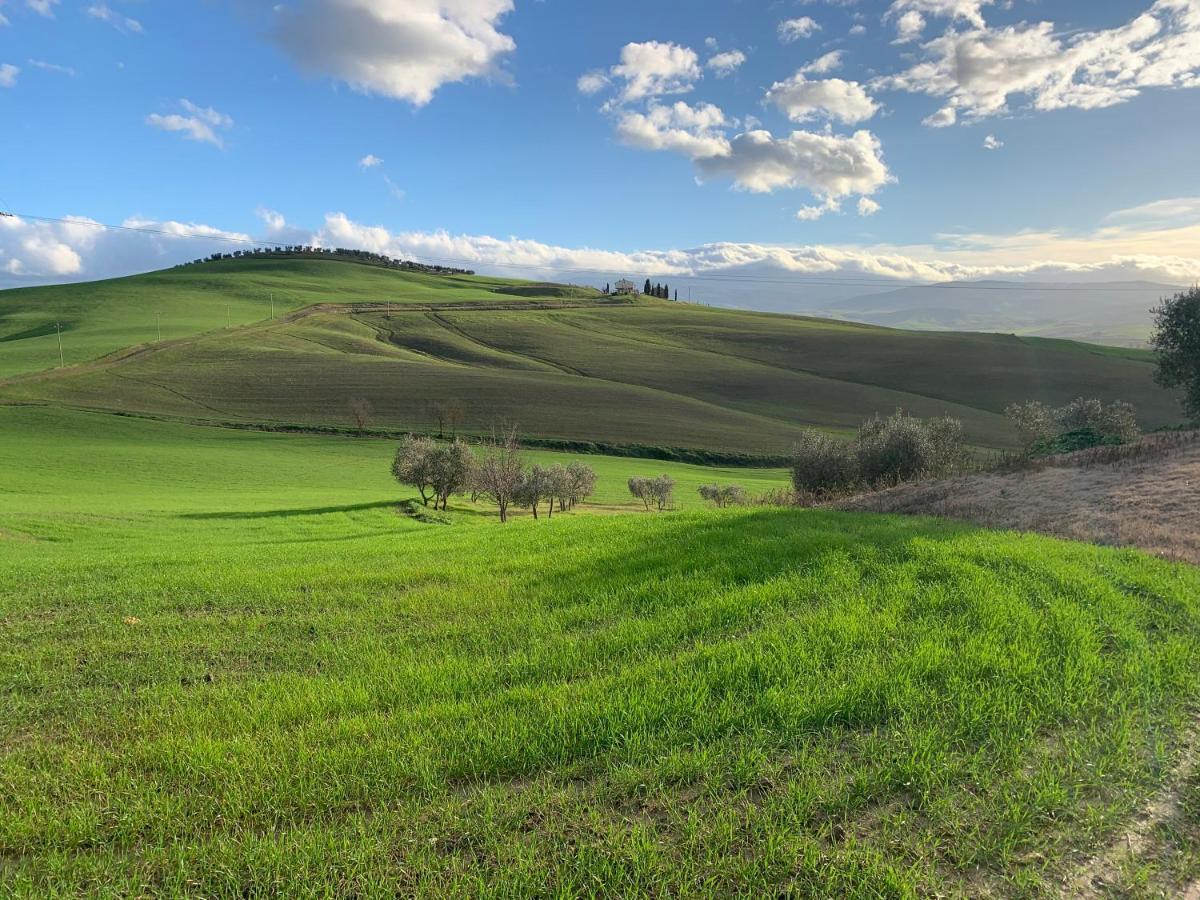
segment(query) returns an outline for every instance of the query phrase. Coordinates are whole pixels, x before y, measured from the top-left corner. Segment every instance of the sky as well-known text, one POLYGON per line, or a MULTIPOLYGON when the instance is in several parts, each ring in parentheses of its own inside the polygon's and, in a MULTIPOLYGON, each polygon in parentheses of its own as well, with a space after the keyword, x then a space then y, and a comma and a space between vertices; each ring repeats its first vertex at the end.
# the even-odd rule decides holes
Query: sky
POLYGON ((880 284, 986 278, 1075 281, 1142 279, 1184 284, 1200 277, 1200 0, 434 0, 0 0, 0 209, 16 215, 0 217, 0 287, 95 278, 158 268, 253 240, 348 246, 497 273, 594 283, 622 276, 749 275, 880 284))

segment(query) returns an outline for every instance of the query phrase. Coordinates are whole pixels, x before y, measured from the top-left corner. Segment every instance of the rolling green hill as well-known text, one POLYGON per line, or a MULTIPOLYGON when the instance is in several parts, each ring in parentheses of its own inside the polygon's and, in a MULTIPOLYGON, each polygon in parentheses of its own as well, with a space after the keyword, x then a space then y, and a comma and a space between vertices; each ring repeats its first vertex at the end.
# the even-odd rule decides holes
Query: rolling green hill
POLYGON ((436 409, 457 408, 464 432, 487 433, 499 422, 517 423, 525 435, 542 439, 704 450, 719 454, 779 455, 788 449, 803 426, 848 433, 865 417, 902 408, 919 415, 951 414, 962 419, 972 442, 985 447, 1010 447, 1014 437, 1001 412, 1009 402, 1036 398, 1059 405, 1081 394, 1134 402, 1146 428, 1175 423, 1180 416, 1174 397, 1153 384, 1151 359, 1145 352, 1007 335, 903 331, 817 319, 717 309, 651 300, 619 302, 570 287, 416 275, 326 260, 232 260, 112 282, 0 294, 0 308, 13 331, 0 347, 0 372, 31 368, 54 340, 54 335, 20 336, 50 314, 76 317, 68 338, 91 348, 91 356, 146 338, 141 322, 164 296, 195 314, 191 331, 213 326, 232 296, 256 323, 141 346, 106 359, 0 383, 0 398, 229 423, 312 427, 349 425, 351 401, 367 399, 374 409, 373 428, 436 431, 436 409), (262 305, 271 292, 308 308, 270 319, 262 305))
POLYGON ((598 292, 563 285, 547 286, 512 280, 469 276, 437 276, 397 271, 361 263, 332 259, 260 257, 217 261, 97 282, 0 291, 0 379, 59 365, 56 323, 63 331, 63 355, 68 364, 82 363, 126 347, 257 322, 302 307, 320 303, 393 302, 469 303, 474 302, 595 298, 598 292))
MULTIPOLYGON (((485 510, 453 502, 445 524, 423 524, 396 512, 405 493, 387 478, 389 442, 247 432, 63 410, 0 407, 0 890, 6 896, 819 896, 824 897, 1053 896, 1095 847, 1121 842, 1126 825, 1179 762, 1186 725, 1200 697, 1200 571, 1142 555, 923 520, 783 509, 561 516, 500 526, 485 510)), ((1195 873, 1195 833, 1181 822, 1156 876, 1164 890, 1195 873)), ((616 502, 623 477, 646 461, 601 460, 600 501, 616 502)), ((1143 868, 1126 875, 1133 896, 1148 885, 1143 868)), ((1200 797, 1193 778, 1179 796, 1191 811, 1200 797)))

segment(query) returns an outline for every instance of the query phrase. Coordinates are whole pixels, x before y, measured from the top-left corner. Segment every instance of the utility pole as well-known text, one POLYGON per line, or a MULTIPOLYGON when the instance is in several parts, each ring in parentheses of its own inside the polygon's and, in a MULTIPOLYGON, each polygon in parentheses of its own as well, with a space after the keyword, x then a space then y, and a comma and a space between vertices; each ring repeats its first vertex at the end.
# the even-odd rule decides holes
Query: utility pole
POLYGON ((60 367, 65 367, 65 360, 61 335, 61 323, 56 322, 56 328, 58 340, 58 346, 60 357, 60 367))

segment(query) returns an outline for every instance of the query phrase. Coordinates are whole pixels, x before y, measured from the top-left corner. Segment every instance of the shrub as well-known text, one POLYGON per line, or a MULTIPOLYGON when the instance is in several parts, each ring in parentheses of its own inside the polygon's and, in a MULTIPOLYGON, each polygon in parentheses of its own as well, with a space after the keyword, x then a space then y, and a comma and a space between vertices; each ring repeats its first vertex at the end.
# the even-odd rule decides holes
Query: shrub
POLYGON ((849 489, 859 480, 856 463, 847 445, 819 431, 806 430, 793 449, 792 472, 793 486, 798 493, 824 496, 839 493, 849 489))
POLYGON ((1077 445, 1075 449, 1106 444, 1124 443, 1137 439, 1140 434, 1134 407, 1122 401, 1108 402, 1080 397, 1060 408, 1050 408, 1036 401, 1011 405, 1005 409, 1006 416, 1014 423, 1021 438, 1025 452, 1030 455, 1043 455, 1050 453, 1072 452, 1062 447, 1077 445), (1071 440, 1062 440, 1068 435, 1074 435, 1071 440))

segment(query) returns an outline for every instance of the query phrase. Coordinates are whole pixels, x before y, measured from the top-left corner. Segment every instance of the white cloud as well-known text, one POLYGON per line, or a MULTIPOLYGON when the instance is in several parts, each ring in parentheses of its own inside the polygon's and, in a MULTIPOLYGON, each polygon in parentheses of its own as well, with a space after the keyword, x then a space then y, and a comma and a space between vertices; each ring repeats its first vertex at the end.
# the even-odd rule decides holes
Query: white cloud
POLYGON ((824 74, 837 69, 841 67, 843 59, 843 51, 838 50, 826 53, 812 62, 807 64, 799 69, 799 73, 806 74, 824 74))
POLYGON ((873 86, 946 98, 946 106, 926 123, 943 126, 965 116, 969 120, 1008 114, 1014 97, 1037 111, 1067 108, 1094 109, 1126 102, 1149 87, 1200 87, 1200 2, 1196 0, 1157 0, 1148 10, 1123 25, 1110 29, 1063 36, 1052 22, 1027 23, 1001 28, 978 27, 961 33, 952 29, 923 45, 924 59, 903 72, 874 81, 873 86))
POLYGON ((406 100, 418 106, 426 105, 442 85, 479 77, 498 76, 500 60, 516 49, 514 39, 498 30, 502 18, 513 9, 513 0, 301 0, 277 6, 272 36, 303 72, 329 75, 361 91, 406 100))
POLYGON ((53 17, 53 9, 61 0, 26 0, 26 5, 35 12, 46 17, 53 17))
POLYGON ((579 92, 589 96, 599 92, 610 84, 610 80, 604 72, 600 71, 591 71, 580 76, 577 82, 577 88, 579 92))
POLYGON ((926 26, 926 21, 920 12, 916 10, 909 10, 898 17, 896 21, 897 37, 894 43, 900 44, 912 42, 920 38, 926 26))
POLYGON ((924 14, 956 20, 964 20, 975 27, 982 28, 985 24, 981 7, 991 5, 995 0, 894 0, 885 15, 885 19, 895 19, 899 23, 906 13, 924 14))
POLYGON ((620 94, 621 101, 627 102, 690 91, 702 75, 698 56, 694 50, 672 43, 650 41, 642 43, 628 43, 622 49, 619 63, 611 68, 610 75, 625 82, 620 94))
POLYGON ((779 108, 794 122, 802 122, 817 118, 833 119, 848 124, 855 124, 872 118, 879 108, 859 83, 836 78, 810 81, 800 71, 785 81, 774 83, 764 98, 779 108))
POLYGON ((811 37, 815 32, 821 30, 821 26, 810 17, 802 15, 802 17, 785 20, 780 22, 776 31, 781 41, 788 43, 811 37))
POLYGON ((70 67, 51 63, 41 60, 31 59, 27 62, 32 66, 41 70, 73 77, 77 74, 76 70, 70 67))
POLYGON ((863 217, 867 217, 872 216, 881 210, 881 205, 868 197, 860 197, 857 204, 858 214, 863 217))
POLYGON ((821 218, 828 213, 833 213, 840 212, 840 202, 836 200, 830 199, 819 205, 802 206, 796 213, 796 219, 803 221, 814 221, 821 218))
POLYGON ((716 54, 706 62, 706 68, 712 70, 718 78, 725 77, 737 70, 746 60, 745 54, 739 50, 732 50, 716 54))
POLYGON ((1004 142, 999 139, 993 134, 988 134, 983 141, 983 148, 989 150, 997 150, 1004 147, 1004 142))
POLYGON ((776 137, 764 130, 741 133, 732 139, 728 155, 697 159, 696 164, 701 175, 705 179, 729 177, 738 189, 758 193, 769 193, 783 189, 805 189, 822 200, 839 199, 852 194, 872 194, 892 179, 881 154, 881 144, 869 131, 861 130, 849 136, 796 131, 785 137, 776 137))
POLYGON ((1181 197, 1150 202, 1134 207, 1115 211, 1107 215, 1103 221, 1107 224, 1115 224, 1128 226, 1135 225, 1143 227, 1167 227, 1200 224, 1200 197, 1181 197))
POLYGON ((114 11, 105 2, 91 4, 87 10, 88 15, 111 25, 119 31, 139 34, 143 33, 143 25, 137 20, 123 15, 114 11))
POLYGON ((922 120, 922 124, 935 128, 941 128, 948 127, 956 123, 957 119, 957 111, 952 107, 945 107, 938 110, 922 120))
POLYGON ((393 198, 399 201, 405 200, 406 196, 406 191, 398 185, 387 174, 383 174, 383 180, 389 190, 389 192, 393 198))
POLYGON ((627 111, 622 113, 617 122, 617 135, 627 145, 646 150, 665 150, 678 152, 694 160, 706 157, 727 155, 730 151, 729 141, 720 130, 727 123, 723 112, 714 105, 705 103, 693 107, 681 100, 669 106, 651 102, 646 113, 627 111))
POLYGON ((15 86, 18 76, 20 72, 20 68, 14 65, 5 63, 0 65, 0 87, 5 88, 10 88, 15 86))
POLYGON ((173 114, 165 115, 151 114, 146 117, 146 123, 161 130, 180 133, 187 139, 199 142, 210 143, 222 149, 225 145, 217 130, 230 128, 234 121, 228 116, 210 107, 201 107, 186 99, 181 99, 180 104, 189 115, 173 114))
POLYGON ((359 166, 365 169, 374 168, 382 165, 383 160, 374 154, 368 154, 359 160, 359 166))
POLYGON ((866 34, 867 30, 865 26, 861 24, 856 24, 849 29, 848 36, 858 37, 866 34))

